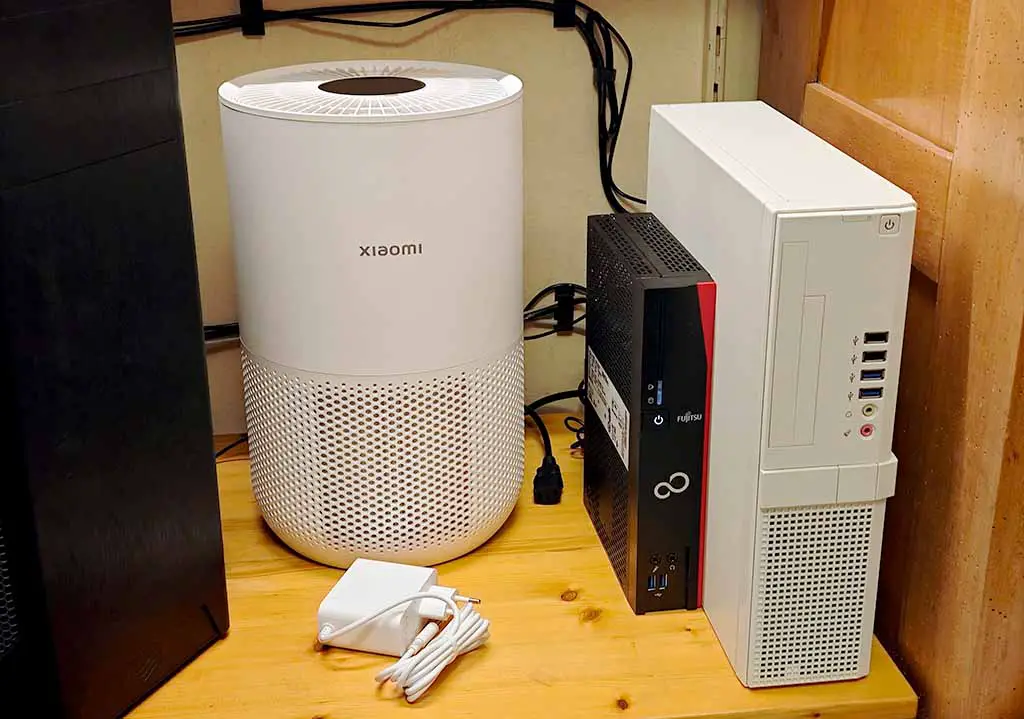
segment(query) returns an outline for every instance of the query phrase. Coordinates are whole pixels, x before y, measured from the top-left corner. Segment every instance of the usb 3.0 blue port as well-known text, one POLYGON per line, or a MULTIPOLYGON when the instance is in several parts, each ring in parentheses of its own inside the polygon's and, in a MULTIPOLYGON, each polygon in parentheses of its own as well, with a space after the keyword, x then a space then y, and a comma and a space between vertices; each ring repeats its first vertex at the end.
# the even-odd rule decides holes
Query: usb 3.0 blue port
POLYGON ((656 389, 656 404, 660 406, 663 401, 663 381, 658 379, 656 389))
POLYGON ((859 399, 877 399, 883 397, 883 389, 879 387, 874 388, 861 388, 859 391, 859 399))
POLYGON ((655 574, 650 574, 648 578, 647 590, 651 592, 656 591, 657 587, 657 578, 655 574))

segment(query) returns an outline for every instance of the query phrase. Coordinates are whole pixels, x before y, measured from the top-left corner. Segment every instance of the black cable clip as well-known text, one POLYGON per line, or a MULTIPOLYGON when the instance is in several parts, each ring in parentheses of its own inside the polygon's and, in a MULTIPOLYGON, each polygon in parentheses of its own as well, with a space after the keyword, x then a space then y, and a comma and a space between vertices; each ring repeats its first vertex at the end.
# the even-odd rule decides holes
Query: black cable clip
POLYGON ((554 311, 553 318, 555 324, 554 328, 556 333, 565 333, 572 332, 574 323, 576 302, 575 297, 575 287, 570 284, 561 284, 555 287, 554 296, 556 305, 554 311))
POLYGON ((616 75, 617 71, 613 68, 600 67, 594 69, 594 81, 595 87, 600 87, 603 85, 609 85, 614 87, 616 79, 616 75))
POLYGON ((571 28, 575 26, 576 17, 576 4, 575 0, 554 0, 553 17, 553 22, 554 28, 571 28))
POLYGON ((239 7, 241 18, 241 28, 243 35, 248 37, 255 36, 265 36, 266 32, 264 12, 263 0, 240 0, 239 7))

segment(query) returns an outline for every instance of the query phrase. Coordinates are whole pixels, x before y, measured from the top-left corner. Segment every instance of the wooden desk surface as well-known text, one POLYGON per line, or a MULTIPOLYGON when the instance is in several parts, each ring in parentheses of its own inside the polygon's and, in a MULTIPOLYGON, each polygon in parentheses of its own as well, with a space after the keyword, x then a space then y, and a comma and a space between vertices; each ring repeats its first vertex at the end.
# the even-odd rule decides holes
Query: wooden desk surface
MULTIPOLYGON (((566 488, 561 506, 535 507, 530 500, 530 483, 541 452, 532 431, 527 440, 527 480, 519 506, 499 533, 480 550, 438 567, 442 583, 483 599, 480 612, 492 621, 492 638, 486 647, 460 658, 421 701, 412 706, 388 692, 378 693, 372 676, 391 659, 335 649, 319 655, 313 648, 316 609, 341 572, 306 561, 279 544, 262 522, 251 494, 247 461, 229 453, 219 467, 231 624, 229 636, 209 649, 131 713, 133 719, 174 717, 232 719, 339 719, 389 716, 414 710, 424 717, 560 717, 634 717, 911 719, 916 713, 916 695, 875 640, 870 677, 859 681, 795 688, 747 690, 735 678, 703 612, 675 612, 637 617, 630 611, 581 504, 581 460, 559 452, 566 488)), ((553 445, 563 451, 572 438, 552 417, 553 445)))

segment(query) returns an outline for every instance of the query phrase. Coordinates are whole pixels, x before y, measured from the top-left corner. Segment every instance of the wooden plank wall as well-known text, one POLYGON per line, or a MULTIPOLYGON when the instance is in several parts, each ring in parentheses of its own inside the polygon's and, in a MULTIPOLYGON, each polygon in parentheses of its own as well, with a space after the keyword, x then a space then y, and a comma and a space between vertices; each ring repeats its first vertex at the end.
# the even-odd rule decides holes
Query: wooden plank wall
POLYGON ((1024 718, 1024 194, 1024 4, 1017 0, 879 0, 875 2, 771 0, 801 16, 778 16, 765 23, 760 83, 761 97, 915 195, 920 210, 909 302, 895 446, 901 464, 896 493, 888 508, 876 630, 922 694, 921 715, 938 719, 1024 718), (819 39, 818 47, 779 41, 792 35, 819 39), (804 64, 809 57, 819 58, 813 71, 804 64), (801 99, 793 88, 805 84, 801 99))
POLYGON ((762 98, 770 98, 773 106, 796 120, 800 117, 806 85, 817 80, 822 27, 827 26, 822 15, 825 8, 822 0, 765 0, 762 27, 761 55, 758 94, 762 98))

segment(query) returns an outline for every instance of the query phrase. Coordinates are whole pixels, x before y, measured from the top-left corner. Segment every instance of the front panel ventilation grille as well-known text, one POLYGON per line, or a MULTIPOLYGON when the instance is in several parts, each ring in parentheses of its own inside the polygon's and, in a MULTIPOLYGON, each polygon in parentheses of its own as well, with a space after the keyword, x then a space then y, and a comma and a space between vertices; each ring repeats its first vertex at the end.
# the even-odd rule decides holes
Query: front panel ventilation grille
POLYGON ((749 679, 750 686, 767 686, 857 678, 866 674, 869 655, 873 597, 869 593, 878 560, 877 524, 881 522, 881 502, 762 511, 759 521, 759 540, 749 679))
POLYGON ((243 376, 254 494, 267 522, 284 541, 299 552, 328 565, 347 566, 358 556, 427 565, 451 559, 478 546, 499 528, 516 504, 523 479, 524 452, 522 343, 492 363, 442 376, 403 381, 377 382, 303 373, 243 352, 243 376))
POLYGON ((0 660, 14 647, 18 638, 19 630, 15 610, 14 593, 7 562, 7 550, 4 535, 3 525, 0 523, 0 660))
POLYGON ((699 272, 704 270, 698 261, 688 252, 677 238, 669 232, 653 214, 636 214, 627 216, 627 220, 633 228, 646 242, 648 246, 663 263, 670 272, 677 273, 699 272))

